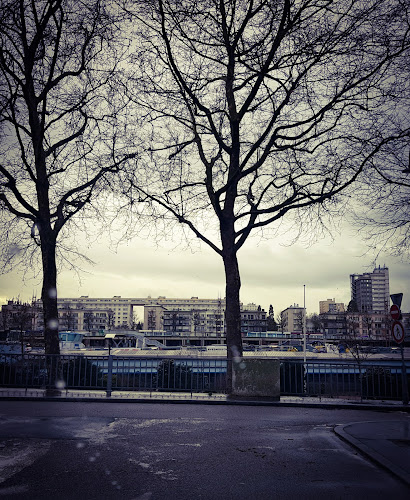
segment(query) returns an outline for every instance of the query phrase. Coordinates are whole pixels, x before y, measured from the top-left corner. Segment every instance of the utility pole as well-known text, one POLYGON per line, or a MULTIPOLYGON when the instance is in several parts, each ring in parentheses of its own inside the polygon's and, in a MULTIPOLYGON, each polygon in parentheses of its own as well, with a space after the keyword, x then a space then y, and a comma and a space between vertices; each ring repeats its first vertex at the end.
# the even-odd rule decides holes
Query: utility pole
POLYGON ((305 368, 306 366, 306 336, 305 317, 306 319, 305 309, 306 305, 305 300, 305 293, 306 285, 303 285, 304 293, 303 307, 302 318, 302 323, 303 343, 304 363, 305 368))
POLYGON ((406 362, 404 356, 404 345, 405 331, 404 327, 402 323, 402 319, 401 306, 403 293, 389 295, 393 303, 390 309, 390 313, 393 320, 392 329, 392 335, 397 344, 400 344, 402 371, 402 400, 404 405, 409 405, 409 400, 407 378, 407 371, 406 362))
POLYGON ((306 353, 306 338, 305 313, 305 309, 306 305, 305 296, 306 285, 303 285, 303 296, 304 294, 303 301, 302 322, 303 344, 303 360, 304 380, 304 393, 306 396, 307 390, 307 374, 306 353))

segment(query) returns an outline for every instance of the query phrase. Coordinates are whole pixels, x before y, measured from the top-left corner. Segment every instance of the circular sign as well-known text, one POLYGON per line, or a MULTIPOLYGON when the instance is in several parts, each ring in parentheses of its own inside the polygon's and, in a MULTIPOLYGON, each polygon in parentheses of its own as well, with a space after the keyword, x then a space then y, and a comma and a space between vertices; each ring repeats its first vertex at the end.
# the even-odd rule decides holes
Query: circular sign
POLYGON ((392 335, 396 343, 402 343, 404 339, 404 328, 402 323, 398 321, 394 321, 392 327, 392 335))
POLYGON ((400 307, 395 304, 393 304, 390 309, 390 312, 392 319, 397 320, 400 318, 400 307))

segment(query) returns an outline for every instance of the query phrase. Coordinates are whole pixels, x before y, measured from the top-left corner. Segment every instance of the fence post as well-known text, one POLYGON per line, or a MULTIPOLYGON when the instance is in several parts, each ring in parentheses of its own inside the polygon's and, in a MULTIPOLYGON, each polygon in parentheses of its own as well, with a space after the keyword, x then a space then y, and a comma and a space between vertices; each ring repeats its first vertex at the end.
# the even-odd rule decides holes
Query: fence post
POLYGON ((112 382, 113 362, 113 356, 110 354, 108 357, 108 369, 107 380, 106 397, 111 397, 112 389, 112 382))
POLYGON ((406 364, 404 356, 404 354, 403 341, 401 344, 401 366, 402 388, 402 401, 404 405, 408 405, 409 403, 408 389, 407 378, 407 371, 406 364))

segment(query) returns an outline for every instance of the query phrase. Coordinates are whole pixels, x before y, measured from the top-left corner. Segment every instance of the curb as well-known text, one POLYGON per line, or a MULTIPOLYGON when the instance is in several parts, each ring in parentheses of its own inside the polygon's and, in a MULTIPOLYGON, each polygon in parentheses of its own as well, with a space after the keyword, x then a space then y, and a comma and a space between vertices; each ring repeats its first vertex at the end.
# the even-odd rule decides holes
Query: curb
POLYGON ((255 406, 305 408, 332 409, 330 410, 341 409, 345 410, 348 409, 385 412, 396 411, 410 413, 410 405, 386 405, 378 404, 373 405, 364 403, 326 403, 302 402, 244 400, 229 400, 225 399, 221 400, 200 399, 196 400, 192 399, 148 398, 121 398, 111 397, 107 398, 99 397, 78 397, 74 396, 66 397, 62 396, 58 397, 34 396, 0 396, 0 401, 25 401, 64 402, 108 403, 155 404, 186 404, 240 406, 255 406))
POLYGON ((410 473, 401 468, 399 465, 393 463, 388 459, 379 453, 345 431, 345 429, 354 423, 351 424, 336 426, 333 431, 343 440, 358 450, 363 455, 395 476, 405 483, 406 485, 410 486, 410 473))

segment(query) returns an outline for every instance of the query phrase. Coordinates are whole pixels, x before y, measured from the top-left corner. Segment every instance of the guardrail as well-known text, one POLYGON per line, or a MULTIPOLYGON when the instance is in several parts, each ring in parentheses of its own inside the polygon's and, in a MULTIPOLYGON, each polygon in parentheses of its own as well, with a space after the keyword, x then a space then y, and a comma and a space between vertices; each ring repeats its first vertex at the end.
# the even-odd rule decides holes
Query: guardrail
MULTIPOLYGON (((65 355, 55 356, 40 354, 0 354, 0 383, 1 387, 20 388, 42 388, 56 386, 62 390, 68 389, 99 390, 104 391, 109 395, 115 390, 201 392, 224 393, 226 386, 226 358, 195 358, 191 357, 174 359, 157 357, 135 357, 96 355, 65 355)), ((392 361, 366 362, 359 366, 351 361, 335 362, 315 360, 308 360, 305 365, 302 360, 281 359, 281 395, 332 397, 359 397, 365 399, 385 399, 400 400, 402 395, 401 363, 392 361)), ((410 372, 410 363, 407 367, 407 378, 410 372)))

